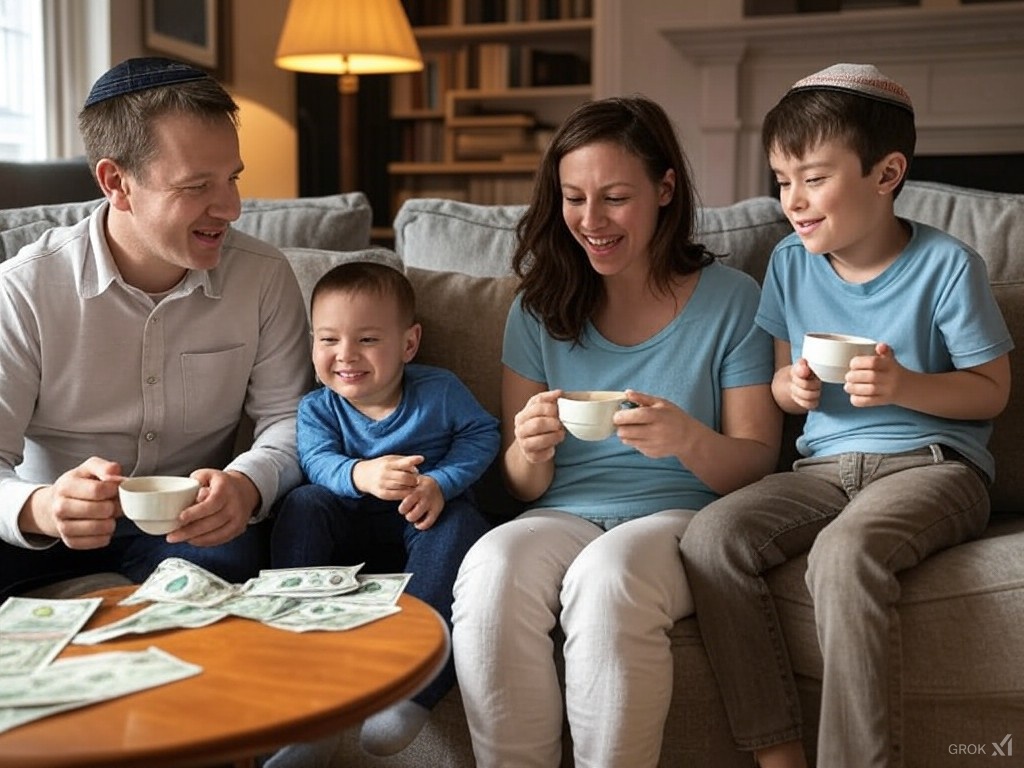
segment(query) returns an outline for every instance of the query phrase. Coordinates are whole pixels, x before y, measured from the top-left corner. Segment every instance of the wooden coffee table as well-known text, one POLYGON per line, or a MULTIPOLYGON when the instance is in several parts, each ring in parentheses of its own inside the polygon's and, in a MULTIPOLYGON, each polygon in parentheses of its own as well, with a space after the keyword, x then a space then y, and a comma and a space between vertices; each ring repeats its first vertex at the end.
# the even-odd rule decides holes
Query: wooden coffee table
MULTIPOLYGON (((207 627, 131 636, 92 646, 68 646, 60 657, 115 650, 139 650, 153 645, 203 668, 202 674, 157 688, 60 714, 0 733, 0 768, 46 768, 144 766, 148 768, 248 764, 250 759, 292 742, 313 740, 354 725, 391 704, 413 694, 429 681, 447 657, 449 642, 447 627, 435 611, 412 596, 404 595, 399 600, 402 612, 346 632, 293 633, 231 616, 207 627)), ((119 587, 94 593, 105 600, 86 628, 98 627, 141 608, 115 605, 135 587, 119 587)))

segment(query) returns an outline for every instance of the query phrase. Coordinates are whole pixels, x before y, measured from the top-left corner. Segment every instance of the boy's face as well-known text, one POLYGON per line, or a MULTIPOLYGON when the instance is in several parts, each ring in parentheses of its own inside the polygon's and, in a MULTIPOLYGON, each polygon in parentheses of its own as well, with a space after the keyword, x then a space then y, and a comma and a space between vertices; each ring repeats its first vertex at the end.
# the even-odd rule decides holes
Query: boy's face
POLYGON ((893 218, 891 185, 880 183, 884 159, 865 176, 858 155, 843 142, 835 140, 823 140, 799 157, 782 154, 776 147, 769 154, 769 162, 780 188, 780 201, 789 220, 807 250, 816 254, 829 254, 847 263, 868 266, 876 259, 885 259, 887 254, 878 253, 876 239, 879 233, 890 231, 886 225, 893 218))
POLYGON ((412 360, 418 348, 421 330, 418 324, 409 325, 400 318, 395 297, 369 292, 329 291, 318 296, 312 308, 313 350, 312 358, 317 376, 321 382, 363 412, 369 411, 378 417, 398 405, 401 395, 401 384, 404 364, 412 360))

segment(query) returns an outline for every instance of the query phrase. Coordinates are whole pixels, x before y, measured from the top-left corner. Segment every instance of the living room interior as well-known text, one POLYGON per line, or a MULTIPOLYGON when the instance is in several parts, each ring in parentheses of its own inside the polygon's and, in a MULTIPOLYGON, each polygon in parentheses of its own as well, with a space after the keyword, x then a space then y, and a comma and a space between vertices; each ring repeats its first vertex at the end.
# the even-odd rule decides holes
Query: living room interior
MULTIPOLYGON (((582 5, 590 19, 583 52, 589 66, 589 84, 571 98, 560 100, 547 117, 551 123, 581 99, 640 92, 662 103, 677 126, 704 204, 714 206, 772 192, 759 144, 760 117, 798 77, 840 60, 872 63, 905 85, 914 100, 919 134, 918 159, 910 176, 1002 191, 1020 191, 1024 157, 1024 3, 1020 0, 759 0, 593 0, 582 5)), ((343 191, 339 166, 339 103, 335 76, 289 72, 273 64, 289 0, 258 0, 258 10, 237 0, 218 0, 214 5, 222 23, 218 73, 242 108, 241 142, 246 168, 240 184, 243 197, 268 198, 319 195, 343 191)), ((155 52, 144 43, 144 3, 137 0, 89 0, 68 12, 88 15, 91 43, 71 41, 63 71, 76 73, 63 87, 65 104, 80 104, 93 79, 108 66, 127 57, 155 52)), ((389 116, 390 75, 360 77, 357 188, 366 192, 374 206, 375 226, 388 227, 398 207, 394 192, 402 182, 389 173, 389 164, 400 159, 395 121, 389 116)), ((420 46, 428 59, 437 46, 419 28, 420 46)), ((472 43, 486 41, 486 27, 473 24, 472 43)), ((521 184, 505 202, 526 202, 521 184)), ((506 24, 498 23, 496 40, 508 40, 506 24)), ((440 5, 457 12, 465 0, 440 5)), ((426 197, 446 186, 426 184, 426 197)))
MULTIPOLYGON (((640 92, 662 103, 678 127, 702 195, 701 237, 731 265, 761 278, 771 247, 791 229, 772 193, 759 142, 760 118, 796 78, 837 61, 868 61, 905 84, 917 108, 919 157, 911 177, 959 185, 907 186, 896 206, 901 214, 950 231, 982 253, 1011 333, 1024 329, 1024 19, 1024 0, 869 0, 810 2, 799 0, 590 0, 589 97, 640 92)), ((317 276, 346 259, 380 257, 370 240, 393 247, 406 265, 422 303, 425 331, 419 361, 453 369, 492 412, 499 408, 501 329, 515 283, 507 271, 517 208, 497 205, 468 210, 459 200, 409 200, 397 208, 389 165, 395 161, 389 75, 363 75, 358 96, 360 174, 353 189, 341 188, 337 76, 288 72, 273 63, 290 0, 219 0, 216 6, 226 27, 217 68, 241 108, 242 213, 236 228, 268 240, 286 252, 307 299, 317 276), (313 125, 322 136, 316 151, 307 134, 313 125)), ((1024 399, 1017 394, 996 425, 991 447, 1000 471, 992 492, 995 517, 984 538, 940 554, 907 576, 899 609, 904 630, 907 768, 959 768, 990 763, 952 752, 955 746, 1005 744, 1024 713, 1024 641, 1019 630, 1024 618, 1024 447, 1017 438, 1024 423, 1024 399)), ((674 689, 661 766, 746 768, 750 759, 734 749, 694 616, 673 627, 674 689)), ((144 0, 58 0, 70 14, 90 17, 92 56, 70 44, 66 103, 80 105, 93 80, 113 62, 154 52, 145 43, 144 0)), ((339 750, 337 766, 467 768, 474 764, 458 690, 443 700, 430 724, 408 751, 385 761, 366 756, 353 736, 339 750)), ((821 661, 802 573, 807 561, 797 560, 773 574, 771 588, 783 618, 805 708, 811 714, 820 700, 821 661)), ((0 213, 0 262, 48 226, 76 221, 92 209, 85 203, 0 213)), ((1011 353, 1014 379, 1024 380, 1024 350, 1011 353)), ((813 751, 813 718, 810 714, 805 745, 813 751)), ((444 0, 462 7, 480 0, 444 0)), ((408 0, 406 6, 431 4, 431 0, 408 0)), ((564 764, 573 764, 569 739, 564 764)))

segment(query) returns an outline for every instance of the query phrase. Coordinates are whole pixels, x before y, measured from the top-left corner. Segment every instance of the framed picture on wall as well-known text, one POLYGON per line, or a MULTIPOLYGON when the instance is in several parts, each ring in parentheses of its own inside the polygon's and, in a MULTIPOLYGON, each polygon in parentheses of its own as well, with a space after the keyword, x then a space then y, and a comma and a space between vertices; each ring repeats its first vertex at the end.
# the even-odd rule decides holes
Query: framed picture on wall
POLYGON ((145 0, 143 18, 144 28, 143 41, 145 47, 154 53, 169 56, 203 68, 219 79, 224 80, 228 73, 228 0, 145 0))

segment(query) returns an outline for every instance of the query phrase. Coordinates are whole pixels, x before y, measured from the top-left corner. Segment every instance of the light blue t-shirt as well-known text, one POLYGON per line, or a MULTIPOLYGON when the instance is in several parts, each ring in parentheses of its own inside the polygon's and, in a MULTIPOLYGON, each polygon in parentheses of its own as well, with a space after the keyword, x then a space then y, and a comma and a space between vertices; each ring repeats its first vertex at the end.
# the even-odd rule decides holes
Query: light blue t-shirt
MULTIPOLYGON (((868 337, 889 345, 900 365, 919 372, 938 373, 982 365, 1008 352, 1014 345, 990 288, 985 262, 975 251, 942 231, 911 221, 912 236, 906 248, 882 274, 863 284, 844 282, 824 256, 808 253, 795 233, 782 240, 773 252, 764 283, 756 322, 776 338, 790 342, 794 361, 801 357, 803 336, 807 332, 834 332, 868 337)), ((940 443, 956 449, 994 478, 994 461, 986 447, 991 431, 991 421, 972 421, 941 418, 897 406, 853 407, 841 384, 823 383, 820 407, 808 413, 803 433, 796 443, 803 456, 833 455, 846 452, 897 453, 940 443)))
MULTIPOLYGON (((718 431, 721 427, 721 389, 770 383, 774 371, 770 338, 753 323, 760 292, 755 281, 745 274, 716 262, 702 269, 697 286, 682 312, 652 338, 633 346, 620 346, 607 340, 588 322, 582 345, 552 339, 535 317, 523 310, 518 296, 509 311, 504 338, 503 363, 522 377, 544 384, 549 389, 580 390, 622 390, 630 388, 672 401, 701 422, 718 431)), ((556 508, 597 522, 638 517, 669 508, 700 509, 718 496, 675 458, 652 459, 625 445, 616 436, 597 442, 580 441, 570 434, 556 449, 554 481, 532 507, 556 508)))

